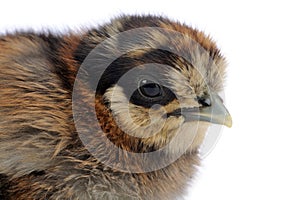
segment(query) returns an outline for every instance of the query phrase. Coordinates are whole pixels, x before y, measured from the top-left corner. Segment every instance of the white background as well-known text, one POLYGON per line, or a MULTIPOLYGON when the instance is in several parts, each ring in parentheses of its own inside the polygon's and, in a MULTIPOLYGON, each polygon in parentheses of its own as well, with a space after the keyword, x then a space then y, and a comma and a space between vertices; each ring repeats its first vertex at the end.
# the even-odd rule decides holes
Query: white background
POLYGON ((50 28, 54 30, 65 30, 67 26, 72 29, 103 23, 110 18, 122 13, 148 13, 161 14, 199 28, 212 36, 227 58, 229 63, 226 89, 227 106, 233 116, 233 125, 232 129, 224 128, 222 135, 216 147, 204 161, 198 177, 189 190, 188 200, 210 200, 229 199, 233 200, 276 199, 300 200, 300 132, 298 126, 300 122, 300 89, 300 65, 299 61, 300 43, 300 7, 296 1, 250 1, 246 2, 238 1, 179 1, 175 0, 171 1, 121 1, 109 0, 104 2, 87 0, 82 2, 70 1, 19 1, 2 1, 0 9, 0 32, 30 27, 35 29, 50 28))

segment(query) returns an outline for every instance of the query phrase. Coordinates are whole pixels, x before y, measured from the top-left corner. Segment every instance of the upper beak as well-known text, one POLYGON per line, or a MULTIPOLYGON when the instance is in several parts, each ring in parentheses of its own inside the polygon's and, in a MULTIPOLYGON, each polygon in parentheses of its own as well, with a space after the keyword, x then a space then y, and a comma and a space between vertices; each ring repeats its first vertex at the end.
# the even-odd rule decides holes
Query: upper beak
POLYGON ((209 106, 204 107, 186 108, 182 108, 181 111, 181 115, 183 115, 185 119, 185 121, 204 121, 213 123, 217 124, 226 125, 227 127, 231 127, 232 125, 232 120, 231 116, 226 108, 223 103, 220 97, 216 94, 212 94, 210 95, 211 105, 209 106))

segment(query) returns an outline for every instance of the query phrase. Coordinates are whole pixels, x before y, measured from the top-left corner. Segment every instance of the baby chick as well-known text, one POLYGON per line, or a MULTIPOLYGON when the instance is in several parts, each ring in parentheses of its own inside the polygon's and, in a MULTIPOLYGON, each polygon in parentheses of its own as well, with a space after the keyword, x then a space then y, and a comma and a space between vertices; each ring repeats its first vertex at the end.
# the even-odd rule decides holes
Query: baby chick
POLYGON ((48 33, 20 32, 0 36, 0 195, 0 199, 133 199, 174 199, 182 196, 199 163, 198 150, 211 123, 231 126, 231 118, 218 94, 222 89, 226 63, 213 41, 202 33, 181 23, 157 16, 121 16, 100 27, 76 33, 70 33, 63 35, 48 33))

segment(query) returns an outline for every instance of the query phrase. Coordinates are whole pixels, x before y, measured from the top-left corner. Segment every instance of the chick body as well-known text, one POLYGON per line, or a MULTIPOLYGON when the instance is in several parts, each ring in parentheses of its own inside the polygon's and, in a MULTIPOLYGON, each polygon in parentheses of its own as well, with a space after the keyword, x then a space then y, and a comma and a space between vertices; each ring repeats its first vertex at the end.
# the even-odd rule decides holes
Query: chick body
MULTIPOLYGON (((74 123, 72 103, 73 86, 80 66, 89 53, 100 43, 106 39, 122 32, 137 28, 148 27, 157 27, 182 33, 199 43, 207 53, 206 56, 200 56, 198 51, 183 41, 178 40, 178 49, 189 50, 191 57, 205 73, 205 77, 200 77, 186 61, 168 52, 158 50, 151 44, 153 48, 147 48, 126 54, 113 63, 104 78, 100 80, 96 94, 85 84, 79 91, 79 101, 82 106, 82 113, 88 113, 96 109, 98 124, 91 122, 90 126, 100 126, 104 133, 98 138, 107 138, 116 146, 129 152, 146 153, 155 151, 163 147, 171 140, 174 127, 181 125, 185 127, 183 118, 179 116, 170 116, 159 133, 142 139, 140 136, 151 129, 143 129, 144 124, 150 123, 148 114, 152 107, 133 99, 129 98, 129 105, 119 99, 128 99, 123 87, 114 82, 118 74, 122 75, 126 72, 118 69, 133 68, 146 63, 156 63, 173 65, 174 71, 163 72, 163 78, 173 80, 174 91, 178 87, 177 95, 185 96, 184 84, 176 85, 176 77, 179 70, 186 78, 185 82, 193 86, 193 92, 200 96, 210 91, 206 88, 207 84, 212 91, 218 92, 221 88, 225 67, 225 62, 214 42, 202 33, 187 26, 162 17, 150 16, 122 16, 96 29, 62 35, 47 33, 21 32, 0 36, 0 178, 0 199, 161 199, 173 199, 183 195, 187 185, 192 178, 199 163, 199 158, 197 150, 203 139, 208 123, 203 121, 194 141, 185 153, 173 163, 161 169, 154 171, 142 173, 130 173, 120 171, 104 164, 94 157, 82 142, 79 136, 74 123), (127 105, 132 111, 131 116, 136 125, 142 129, 133 128, 121 111, 127 105), (95 105, 91 105, 86 100, 86 96, 95 95, 95 105), (123 125, 124 129, 119 128, 119 124, 123 125)), ((169 95, 163 105, 164 110, 171 113, 178 108, 178 101, 169 95)), ((126 162, 126 153, 110 155, 108 159, 131 165, 135 164, 126 162)), ((97 154, 104 157, 111 153, 104 141, 99 143, 97 154)), ((188 105, 197 104, 194 100, 186 98, 184 102, 188 105)), ((168 154, 172 154, 181 144, 170 147, 168 154)), ((157 108, 155 111, 158 119, 164 119, 157 108)), ((163 36, 154 36, 153 41, 159 41, 163 36)), ((112 45, 111 51, 117 47, 117 42, 112 45)), ((90 123, 90 121, 84 121, 79 123, 90 123)), ((181 130, 188 131, 188 127, 181 130)))

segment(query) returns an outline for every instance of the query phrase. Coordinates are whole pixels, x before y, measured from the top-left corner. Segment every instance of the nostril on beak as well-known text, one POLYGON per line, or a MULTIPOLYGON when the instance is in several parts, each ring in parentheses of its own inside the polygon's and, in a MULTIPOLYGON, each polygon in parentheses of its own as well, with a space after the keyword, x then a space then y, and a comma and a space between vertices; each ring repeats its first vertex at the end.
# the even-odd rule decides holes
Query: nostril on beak
POLYGON ((197 99, 198 103, 204 107, 208 107, 211 106, 211 100, 209 96, 201 97, 198 96, 197 99))

